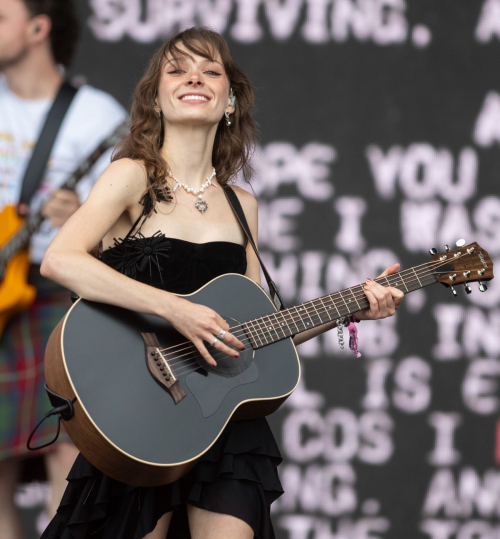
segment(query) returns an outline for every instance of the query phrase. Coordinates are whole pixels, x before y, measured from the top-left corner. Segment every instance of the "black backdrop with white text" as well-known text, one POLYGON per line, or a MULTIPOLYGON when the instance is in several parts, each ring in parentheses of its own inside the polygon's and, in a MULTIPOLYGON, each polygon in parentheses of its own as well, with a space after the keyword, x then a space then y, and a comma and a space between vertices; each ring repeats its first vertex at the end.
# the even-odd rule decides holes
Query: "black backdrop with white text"
MULTIPOLYGON (((263 135, 255 159, 254 193, 259 197, 261 252, 288 306, 359 283, 398 260, 405 269, 429 260, 428 249, 454 245, 458 238, 477 242, 500 262, 500 199, 497 186, 500 163, 500 0, 78 0, 84 34, 71 75, 111 93, 126 105, 152 51, 179 30, 199 23, 220 31, 228 41, 234 58, 257 88, 256 117, 263 135)), ((340 351, 335 330, 299 347, 304 374, 299 388, 270 421, 284 457, 280 472, 286 494, 272 507, 277 539, 500 539, 500 285, 493 281, 484 295, 474 283, 470 296, 458 285, 458 299, 440 284, 408 295, 395 318, 358 324, 362 357, 356 360, 349 350, 340 351)), ((17 497, 31 523, 39 509, 41 493, 24 486, 17 497)))

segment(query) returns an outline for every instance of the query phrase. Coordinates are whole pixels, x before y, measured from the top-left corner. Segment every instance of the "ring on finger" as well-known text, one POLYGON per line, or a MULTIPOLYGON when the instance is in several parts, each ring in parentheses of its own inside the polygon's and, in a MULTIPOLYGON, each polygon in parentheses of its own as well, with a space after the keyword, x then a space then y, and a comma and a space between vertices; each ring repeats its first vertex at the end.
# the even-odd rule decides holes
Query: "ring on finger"
POLYGON ((223 340, 224 340, 224 339, 226 332, 226 331, 222 329, 218 335, 217 336, 218 339, 223 340))
POLYGON ((215 337, 213 342, 211 344, 212 347, 216 345, 215 344, 218 342, 218 339, 219 338, 215 337))

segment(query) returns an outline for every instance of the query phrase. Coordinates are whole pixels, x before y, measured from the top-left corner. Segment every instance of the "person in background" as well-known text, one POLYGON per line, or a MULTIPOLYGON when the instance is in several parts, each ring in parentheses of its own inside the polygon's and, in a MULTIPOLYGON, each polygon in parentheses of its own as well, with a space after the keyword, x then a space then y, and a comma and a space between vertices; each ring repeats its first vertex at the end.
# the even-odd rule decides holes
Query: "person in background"
MULTIPOLYGON (((65 486, 65 477, 78 453, 67 437, 43 451, 32 453, 26 447, 28 437, 37 422, 51 406, 44 392, 43 358, 46 342, 52 330, 70 305, 69 292, 40 276, 39 267, 46 248, 60 227, 75 212, 110 159, 110 152, 102 156, 89 174, 78 184, 76 192, 58 189, 77 167, 126 117, 126 111, 111 95, 84 84, 78 91, 63 121, 46 168, 46 172, 31 202, 31 212, 44 206, 45 221, 31 239, 29 281, 37 287, 37 299, 32 307, 11 319, 0 337, 0 532, 2 539, 18 539, 22 536, 20 519, 13 500, 23 463, 28 457, 43 456, 51 489, 48 513, 53 516, 65 486)), ((78 39, 79 29, 73 0, 0 0, 0 210, 19 201, 22 179, 48 112, 65 77, 65 70, 72 62, 78 39)), ((35 439, 35 445, 46 443, 55 436, 56 422, 42 426, 42 435, 35 439)))

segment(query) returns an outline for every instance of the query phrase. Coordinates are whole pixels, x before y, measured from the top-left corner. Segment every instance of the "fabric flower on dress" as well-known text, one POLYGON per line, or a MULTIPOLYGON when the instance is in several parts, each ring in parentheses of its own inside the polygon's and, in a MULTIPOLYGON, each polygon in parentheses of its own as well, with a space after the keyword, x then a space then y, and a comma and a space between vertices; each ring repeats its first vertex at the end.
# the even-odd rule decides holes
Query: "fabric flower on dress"
MULTIPOLYGON (((144 208, 144 215, 149 216, 153 210, 156 214, 156 210, 153 203, 150 194, 147 190, 143 197, 140 201, 144 208)), ((174 199, 170 193, 171 189, 167 187, 165 192, 159 189, 154 189, 155 196, 158 203, 163 201, 170 202, 174 199)))
POLYGON ((171 243, 160 230, 152 236, 145 237, 140 231, 137 235, 123 239, 114 239, 114 248, 109 252, 116 270, 134 279, 138 272, 144 272, 148 267, 150 276, 154 267, 156 267, 161 277, 162 271, 160 259, 169 259, 168 251, 171 249, 171 243))

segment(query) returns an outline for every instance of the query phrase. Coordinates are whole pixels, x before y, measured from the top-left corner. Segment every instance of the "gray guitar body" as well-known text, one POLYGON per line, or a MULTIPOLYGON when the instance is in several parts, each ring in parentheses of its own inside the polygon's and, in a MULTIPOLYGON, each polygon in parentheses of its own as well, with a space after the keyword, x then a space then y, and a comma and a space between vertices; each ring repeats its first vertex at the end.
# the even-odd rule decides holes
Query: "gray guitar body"
MULTIPOLYGON (((87 459, 107 475, 130 484, 149 486, 173 481, 188 471, 219 437, 230 419, 265 416, 277 409, 297 386, 300 376, 300 365, 296 350, 290 337, 253 350, 243 330, 236 332, 247 345, 247 350, 237 358, 230 358, 209 347, 218 363, 218 368, 211 368, 187 346, 186 339, 167 322, 159 317, 137 313, 113 306, 79 300, 73 306, 51 337, 46 354, 46 372, 48 388, 75 401, 75 416, 64 424, 74 442, 87 459), (184 395, 176 404, 173 397, 148 369, 145 344, 141 333, 155 334, 162 348, 173 348, 176 354, 165 352, 184 395)), ((215 279, 193 294, 183 297, 197 303, 209 306, 234 326, 274 312, 275 308, 263 290, 244 275, 227 274, 215 279)))

